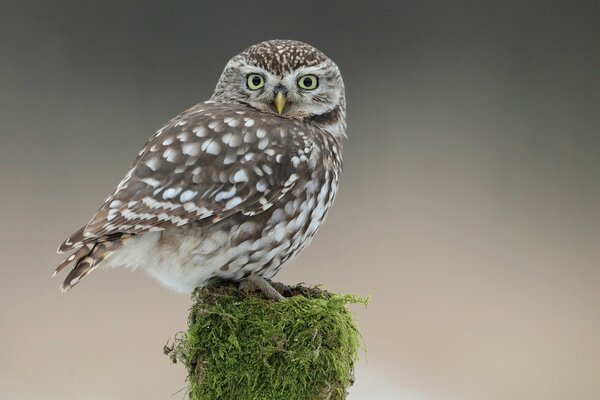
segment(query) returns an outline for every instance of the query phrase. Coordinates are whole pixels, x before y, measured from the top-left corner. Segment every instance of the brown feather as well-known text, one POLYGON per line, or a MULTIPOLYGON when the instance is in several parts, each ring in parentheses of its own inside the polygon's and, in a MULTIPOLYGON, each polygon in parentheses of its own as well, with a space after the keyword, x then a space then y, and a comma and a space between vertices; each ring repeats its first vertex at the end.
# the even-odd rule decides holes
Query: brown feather
POLYGON ((85 226, 83 226, 71 234, 60 246, 56 252, 60 254, 67 252, 80 248, 84 244, 83 242, 84 238, 83 233, 85 226))
POLYGON ((53 277, 60 272, 65 268, 75 262, 77 262, 82 258, 88 255, 92 250, 95 244, 86 244, 80 248, 75 252, 58 265, 52 275, 53 277))
MULTIPOLYGON (((74 286, 89 273, 99 265, 104 259, 121 246, 122 242, 120 239, 110 241, 106 241, 88 245, 94 247, 86 255, 78 259, 74 267, 68 274, 60 288, 64 292, 70 289, 74 286)), ((79 255, 79 252, 74 253, 79 255)))

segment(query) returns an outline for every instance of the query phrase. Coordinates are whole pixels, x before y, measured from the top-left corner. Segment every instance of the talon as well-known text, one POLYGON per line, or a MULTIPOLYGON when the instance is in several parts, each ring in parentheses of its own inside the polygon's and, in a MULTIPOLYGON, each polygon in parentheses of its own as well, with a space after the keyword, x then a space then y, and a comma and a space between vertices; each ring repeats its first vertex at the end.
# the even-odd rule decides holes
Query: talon
POLYGON ((285 297, 290 297, 292 296, 292 292, 291 287, 281 282, 276 282, 269 280, 267 280, 272 287, 285 297))
POLYGON ((239 300, 243 300, 243 296, 244 297, 242 292, 243 288, 242 288, 244 281, 241 281, 238 285, 237 287, 236 294, 239 300))
POLYGON ((237 291, 239 299, 243 299, 243 291, 250 292, 260 291, 266 298, 271 300, 278 301, 283 300, 285 297, 266 279, 262 277, 255 274, 252 274, 246 278, 239 283, 237 291))
POLYGON ((285 286, 283 291, 282 295, 284 295, 284 297, 292 297, 293 294, 291 289, 290 286, 286 285, 283 286, 285 286))

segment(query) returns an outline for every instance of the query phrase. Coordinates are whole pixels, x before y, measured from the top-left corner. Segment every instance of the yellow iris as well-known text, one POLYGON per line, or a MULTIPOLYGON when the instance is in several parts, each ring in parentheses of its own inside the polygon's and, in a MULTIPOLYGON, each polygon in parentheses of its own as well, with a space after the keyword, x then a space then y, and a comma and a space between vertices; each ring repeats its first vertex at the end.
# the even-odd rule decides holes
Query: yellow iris
POLYGON ((258 74, 249 74, 247 77, 247 85, 249 89, 253 90, 257 90, 261 88, 265 85, 265 82, 264 77, 258 74))
POLYGON ((313 75, 305 75, 301 77, 300 77, 297 82, 299 87, 306 90, 313 90, 317 88, 318 86, 318 80, 317 76, 313 75))

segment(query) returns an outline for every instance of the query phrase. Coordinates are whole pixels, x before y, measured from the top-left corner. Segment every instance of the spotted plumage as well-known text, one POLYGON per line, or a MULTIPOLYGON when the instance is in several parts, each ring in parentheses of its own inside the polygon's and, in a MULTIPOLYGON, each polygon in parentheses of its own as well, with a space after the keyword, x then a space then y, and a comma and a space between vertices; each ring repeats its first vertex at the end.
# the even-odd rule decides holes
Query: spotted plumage
POLYGON ((342 139, 345 134, 345 103, 343 82, 336 65, 321 52, 304 43, 292 41, 269 41, 253 46, 231 59, 225 68, 211 99, 195 106, 175 117, 153 135, 141 150, 132 167, 89 222, 70 236, 59 248, 59 252, 74 252, 56 268, 55 273, 74 265, 61 287, 68 290, 97 266, 143 268, 166 286, 186 293, 214 278, 239 281, 252 274, 269 278, 308 244, 321 224, 334 200, 342 165, 342 139), (316 89, 304 90, 298 81, 306 76, 316 77, 320 85, 316 89), (248 75, 261 74, 264 87, 255 90, 247 83, 248 75))

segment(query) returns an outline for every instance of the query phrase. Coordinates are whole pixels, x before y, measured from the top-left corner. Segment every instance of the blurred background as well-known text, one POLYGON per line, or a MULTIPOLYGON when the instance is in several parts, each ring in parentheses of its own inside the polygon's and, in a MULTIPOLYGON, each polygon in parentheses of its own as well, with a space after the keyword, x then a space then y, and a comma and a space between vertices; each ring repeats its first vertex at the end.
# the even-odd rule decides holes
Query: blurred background
POLYGON ((189 297, 165 290, 141 272, 97 271, 65 296, 58 291, 59 280, 49 276, 61 258, 53 253, 60 242, 88 219, 123 176, 146 139, 170 117, 209 97, 227 59, 253 43, 272 38, 290 38, 312 43, 334 59, 341 68, 347 86, 349 137, 345 149, 345 171, 335 206, 313 244, 277 278, 286 282, 322 283, 331 290, 372 296, 368 309, 355 308, 368 353, 362 356, 350 399, 531 400, 600 399, 600 7, 598 2, 511 1, 435 2, 424 0, 384 2, 329 1, 165 2, 137 1, 1 1, 0 5, 0 344, 0 399, 178 399, 184 397, 185 371, 162 355, 162 347, 174 333, 185 328, 189 297))

